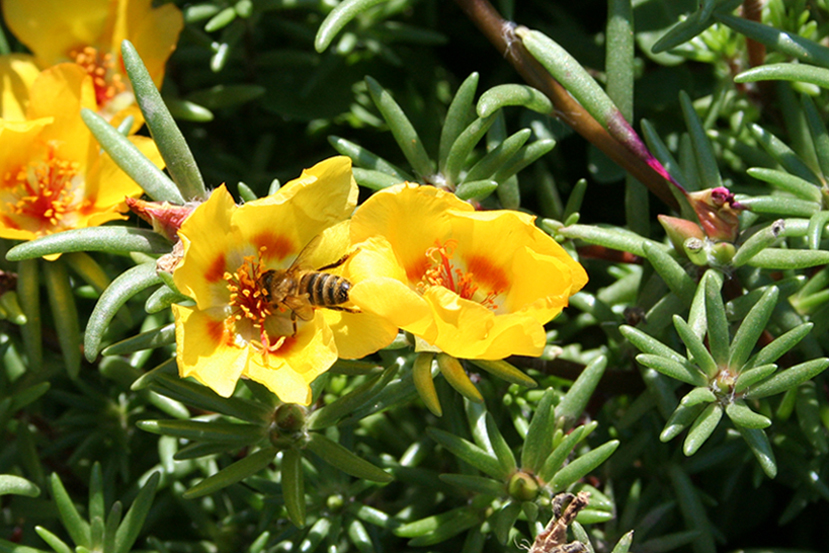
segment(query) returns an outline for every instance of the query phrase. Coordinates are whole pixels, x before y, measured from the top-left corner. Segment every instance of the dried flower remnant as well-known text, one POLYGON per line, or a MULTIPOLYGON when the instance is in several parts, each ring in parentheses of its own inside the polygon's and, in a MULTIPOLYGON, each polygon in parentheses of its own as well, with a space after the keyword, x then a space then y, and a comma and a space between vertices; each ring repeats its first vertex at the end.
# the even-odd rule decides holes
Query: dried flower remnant
POLYGON ((579 512, 587 506, 589 501, 589 493, 581 492, 575 496, 569 493, 559 494, 553 498, 553 517, 544 530, 537 535, 533 544, 529 549, 529 553, 579 553, 587 551, 586 545, 577 541, 566 543, 566 534, 567 528, 575 519, 579 512), (569 502, 562 512, 562 506, 565 501, 569 502))

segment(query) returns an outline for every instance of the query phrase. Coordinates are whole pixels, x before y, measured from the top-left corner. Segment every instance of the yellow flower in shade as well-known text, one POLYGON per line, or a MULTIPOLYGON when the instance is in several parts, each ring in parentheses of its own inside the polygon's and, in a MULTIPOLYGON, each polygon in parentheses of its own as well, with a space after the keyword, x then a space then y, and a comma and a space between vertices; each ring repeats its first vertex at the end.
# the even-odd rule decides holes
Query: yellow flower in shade
MULTIPOLYGON (((29 90, 25 119, 0 119, 0 237, 27 240, 70 229, 99 225, 110 220, 127 218, 119 212, 126 210, 125 196, 139 196, 143 190, 120 169, 108 155, 101 153, 100 147, 80 117, 81 107, 95 108, 95 94, 91 79, 84 70, 73 64, 61 64, 39 74, 29 90)), ((161 168, 163 163, 154 143, 147 137, 131 137, 130 141, 161 168)))
MULTIPOLYGON (((348 218, 356 204, 358 190, 351 175, 351 163, 347 157, 335 157, 315 165, 273 195, 237 207, 224 187, 220 187, 184 221, 179 231, 185 254, 173 274, 176 287, 195 301, 195 306, 174 305, 179 370, 182 377, 191 376, 226 398, 232 394, 239 378, 248 378, 264 385, 286 402, 308 405, 311 401, 310 383, 332 365, 338 357, 362 357, 390 343, 398 332, 395 326, 372 314, 336 311, 322 308, 311 310, 308 320, 293 315, 293 311, 271 304, 264 276, 270 270, 289 269, 305 246, 313 242, 305 269, 313 270, 332 264, 348 252, 348 218)), ((339 272, 350 280, 348 273, 339 272)))
POLYGON ((451 356, 472 359, 497 360, 513 354, 539 356, 546 342, 544 324, 559 314, 571 296, 587 283, 587 273, 550 237, 534 226, 534 217, 515 211, 477 211, 453 195, 432 187, 403 183, 376 193, 357 210, 351 222, 351 235, 358 251, 349 261, 349 270, 356 283, 351 292, 352 301, 364 311, 380 315, 451 356))
POLYGON ((111 117, 134 103, 134 96, 124 75, 120 52, 122 40, 128 39, 133 43, 144 62, 156 86, 160 87, 167 59, 175 48, 184 19, 178 8, 170 3, 153 9, 151 0, 2 0, 5 21, 15 36, 31 50, 38 65, 44 69, 63 62, 74 62, 84 68, 93 78, 97 108, 102 115, 111 117))

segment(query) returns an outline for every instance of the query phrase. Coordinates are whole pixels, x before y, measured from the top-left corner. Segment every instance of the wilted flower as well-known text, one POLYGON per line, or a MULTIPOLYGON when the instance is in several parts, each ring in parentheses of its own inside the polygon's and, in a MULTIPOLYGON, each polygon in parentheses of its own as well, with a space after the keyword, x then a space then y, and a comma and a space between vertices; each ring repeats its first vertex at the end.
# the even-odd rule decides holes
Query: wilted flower
POLYGON ((376 193, 357 210, 351 223, 351 235, 359 251, 348 263, 356 283, 351 294, 352 300, 363 310, 381 315, 435 347, 454 357, 493 360, 516 354, 536 356, 541 353, 546 342, 543 325, 561 312, 570 297, 588 282, 584 269, 567 254, 561 246, 535 226, 533 217, 516 211, 477 211, 453 195, 431 187, 404 183, 376 193))
POLYGON ((122 41, 128 39, 134 44, 156 85, 160 87, 167 59, 175 48, 183 23, 183 16, 177 7, 169 3, 154 9, 151 0, 7 0, 3 0, 4 19, 15 36, 31 50, 39 67, 44 69, 65 62, 73 62, 82 67, 93 79, 97 111, 109 117, 134 104, 134 97, 128 82, 124 77, 120 51, 122 41))
MULTIPOLYGON (((125 210, 124 196, 138 196, 142 192, 139 186, 120 169, 108 155, 102 154, 98 144, 79 116, 82 107, 95 108, 95 94, 91 78, 80 68, 73 64, 62 64, 43 72, 36 78, 29 92, 26 109, 12 109, 11 113, 25 111, 26 119, 0 120, 0 147, 4 153, 0 158, 0 237, 27 240, 70 229, 99 225, 110 220, 126 218, 119 212, 125 210)), ((130 141, 161 168, 163 163, 154 143, 147 137, 131 137, 130 141)))
POLYGON ((266 386, 283 401, 308 405, 311 400, 310 383, 332 365, 338 357, 362 357, 389 343, 397 333, 396 327, 369 314, 315 309, 310 321, 295 317, 290 310, 281 311, 269 301, 269 291, 262 279, 267 271, 289 268, 303 248, 317 236, 321 237, 309 260, 310 270, 336 261, 347 252, 348 237, 347 219, 357 202, 357 187, 352 178, 350 159, 336 156, 316 165, 269 197, 236 206, 223 186, 218 189, 184 221, 179 231, 185 255, 173 274, 178 289, 195 300, 195 306, 174 305, 179 370, 182 377, 192 376, 226 398, 232 394, 239 378, 249 378, 266 386))

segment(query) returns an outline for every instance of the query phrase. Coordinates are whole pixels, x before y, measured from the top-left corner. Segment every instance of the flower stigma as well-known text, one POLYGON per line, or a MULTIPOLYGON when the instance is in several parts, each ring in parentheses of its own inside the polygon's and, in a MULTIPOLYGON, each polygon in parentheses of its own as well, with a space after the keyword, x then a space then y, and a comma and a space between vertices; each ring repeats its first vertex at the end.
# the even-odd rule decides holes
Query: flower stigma
POLYGON ((280 336, 275 340, 269 335, 265 325, 269 316, 273 314, 272 307, 268 299, 268 291, 263 287, 262 278, 267 271, 262 261, 262 255, 267 248, 263 246, 259 250, 258 255, 244 256, 242 265, 233 273, 225 272, 223 276, 230 294, 229 305, 232 311, 230 316, 226 319, 225 324, 227 330, 239 337, 239 330, 236 326, 246 320, 258 333, 260 339, 248 341, 262 356, 263 363, 267 365, 268 355, 276 352, 285 344, 287 336, 280 336))
POLYGON ((493 311, 497 310, 498 306, 494 301, 503 290, 497 289, 487 292, 483 291, 476 282, 474 273, 455 267, 452 261, 457 245, 457 240, 449 239, 442 245, 436 240, 436 246, 428 248, 425 254, 431 265, 425 271, 422 278, 415 289, 422 294, 431 286, 441 286, 458 294, 461 298, 474 301, 493 311))

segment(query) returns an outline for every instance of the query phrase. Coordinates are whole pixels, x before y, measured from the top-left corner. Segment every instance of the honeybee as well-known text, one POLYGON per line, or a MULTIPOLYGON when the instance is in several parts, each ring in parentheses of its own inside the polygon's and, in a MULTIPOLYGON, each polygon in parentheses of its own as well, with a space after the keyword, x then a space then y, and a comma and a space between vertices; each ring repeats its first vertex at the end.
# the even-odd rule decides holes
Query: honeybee
POLYGON ((261 277, 262 288, 266 291, 270 305, 280 310, 290 310, 294 336, 297 331, 296 318, 306 321, 312 320, 314 316, 314 308, 319 307, 353 313, 360 311, 341 305, 349 301, 349 291, 352 285, 347 279, 324 271, 340 266, 350 257, 351 253, 346 254, 335 262, 316 269, 307 269, 304 265, 321 240, 321 235, 317 235, 300 252, 289 268, 285 269, 268 270, 261 277))

